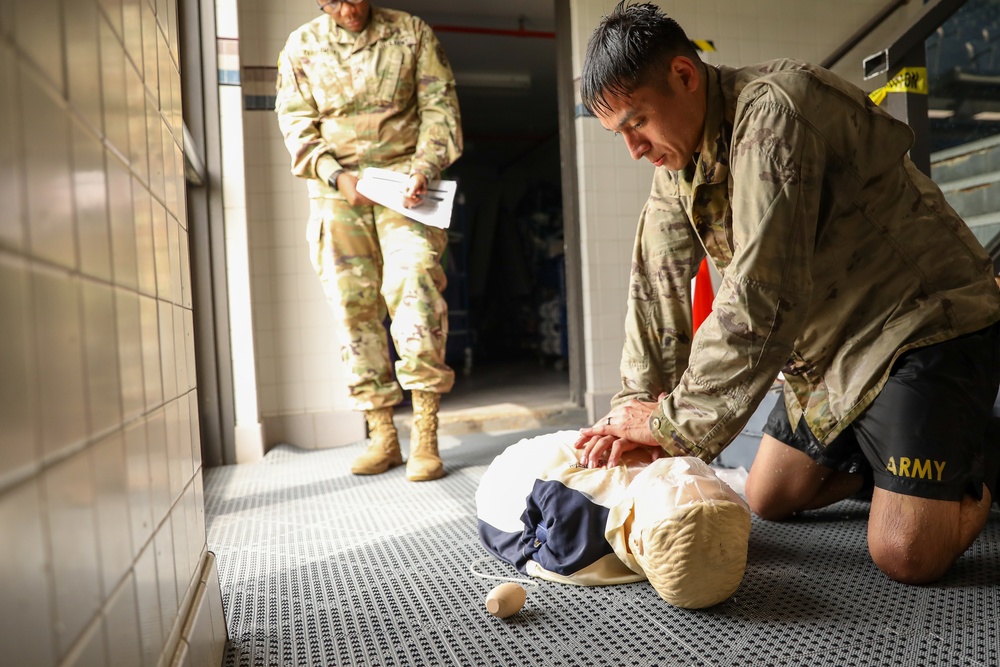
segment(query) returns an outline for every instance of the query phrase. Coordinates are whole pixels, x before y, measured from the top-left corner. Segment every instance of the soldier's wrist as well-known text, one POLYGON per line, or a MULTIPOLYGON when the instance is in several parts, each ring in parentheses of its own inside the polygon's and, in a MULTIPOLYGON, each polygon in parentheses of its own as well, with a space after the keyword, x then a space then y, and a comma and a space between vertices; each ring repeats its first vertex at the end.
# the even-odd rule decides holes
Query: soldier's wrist
POLYGON ((330 187, 339 192, 338 182, 338 178, 345 170, 343 169, 338 169, 332 173, 328 179, 328 183, 330 187))

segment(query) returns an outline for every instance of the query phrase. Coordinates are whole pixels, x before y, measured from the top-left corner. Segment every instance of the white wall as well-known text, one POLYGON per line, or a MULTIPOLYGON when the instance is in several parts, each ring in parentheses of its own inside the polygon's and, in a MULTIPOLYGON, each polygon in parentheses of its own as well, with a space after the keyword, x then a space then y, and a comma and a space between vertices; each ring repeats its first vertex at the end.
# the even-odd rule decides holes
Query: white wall
POLYGON ((245 158, 245 213, 248 244, 258 411, 264 426, 266 446, 287 442, 307 449, 353 443, 365 437, 363 416, 351 411, 347 398, 347 373, 339 353, 339 342, 332 336, 334 317, 309 260, 305 231, 310 209, 305 180, 290 175, 290 157, 283 143, 273 108, 276 61, 289 32, 319 15, 312 0, 240 0, 239 5, 239 53, 243 74, 242 153, 245 158))
MULTIPOLYGON (((619 365, 634 229, 652 180, 653 167, 646 161, 632 162, 623 143, 604 130, 596 118, 584 116, 576 118, 576 128, 582 252, 584 339, 586 350, 586 403, 592 421, 607 412, 609 399, 620 389, 619 365)), ((780 57, 791 57, 819 63, 886 3, 882 0, 842 0, 835 3, 824 0, 700 0, 696 2, 660 0, 657 4, 679 22, 691 39, 713 41, 717 52, 702 54, 707 63, 739 66, 780 57)), ((613 10, 617 0, 572 0, 574 75, 577 86, 588 39, 603 15, 613 10)), ((860 85, 861 56, 871 53, 861 46, 852 60, 847 60, 835 70, 860 85)), ((891 32, 899 23, 891 22, 881 33, 891 32)), ((873 81, 865 89, 877 87, 873 81)))
POLYGON ((11 666, 219 664, 226 635, 214 559, 206 551, 187 223, 185 208, 176 4, 168 0, 13 0, 0 3, 0 383, 0 661, 11 666), (199 614, 192 634, 181 632, 192 614, 199 614))

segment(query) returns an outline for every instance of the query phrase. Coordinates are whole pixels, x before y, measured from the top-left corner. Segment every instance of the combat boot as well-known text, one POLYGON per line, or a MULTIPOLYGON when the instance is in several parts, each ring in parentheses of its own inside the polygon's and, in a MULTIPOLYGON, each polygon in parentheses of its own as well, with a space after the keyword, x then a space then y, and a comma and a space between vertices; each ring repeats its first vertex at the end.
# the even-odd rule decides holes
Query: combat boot
POLYGON ((364 453, 354 460, 351 469, 352 473, 358 475, 370 475, 379 474, 403 463, 397 431, 393 421, 393 407, 386 407, 367 411, 365 415, 369 431, 370 443, 364 453))
POLYGON ((412 393, 414 414, 411 431, 410 450, 406 470, 406 478, 411 481, 427 481, 441 478, 444 474, 442 462, 439 456, 437 435, 440 394, 424 391, 414 390, 412 393))

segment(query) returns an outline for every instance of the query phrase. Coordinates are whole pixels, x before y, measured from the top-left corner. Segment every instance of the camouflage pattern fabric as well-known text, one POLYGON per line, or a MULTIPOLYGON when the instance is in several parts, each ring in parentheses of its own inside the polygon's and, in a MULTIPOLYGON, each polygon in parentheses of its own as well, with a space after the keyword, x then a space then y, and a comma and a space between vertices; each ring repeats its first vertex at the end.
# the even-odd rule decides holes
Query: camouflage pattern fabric
POLYGON ((401 388, 447 394, 454 384, 454 372, 444 363, 448 328, 447 305, 442 296, 447 281, 439 259, 448 242, 446 230, 425 226, 384 207, 351 207, 346 201, 330 198, 313 198, 308 231, 310 257, 335 315, 342 358, 348 368, 350 398, 356 410, 368 410, 397 405, 402 397, 401 388), (396 366, 397 380, 393 378, 384 321, 386 313, 392 318, 390 332, 399 356, 396 366))
POLYGON ((826 445, 870 405, 883 386, 893 361, 902 352, 976 331, 1000 319, 1000 295, 987 254, 932 181, 916 169, 906 155, 914 139, 910 128, 875 106, 861 90, 824 70, 787 59, 739 69, 707 67, 708 104, 704 139, 695 165, 680 173, 657 168, 652 190, 638 224, 622 362, 623 387, 614 404, 633 398, 652 402, 661 391, 669 392, 649 419, 653 435, 667 452, 713 460, 744 426, 780 370, 785 374, 784 398, 792 425, 802 417, 819 440, 826 445), (712 313, 691 340, 690 282, 705 251, 722 276, 712 313))
POLYGON ((279 57, 276 106, 279 124, 291 157, 291 172, 309 180, 310 196, 338 196, 327 184, 329 176, 341 168, 357 176, 366 167, 373 166, 407 173, 422 172, 431 181, 460 156, 463 144, 454 77, 444 52, 430 28, 422 20, 399 11, 373 7, 370 24, 357 36, 339 27, 326 13, 292 32, 279 57))
POLYGON ((447 332, 447 306, 442 294, 446 280, 439 261, 448 241, 445 230, 425 227, 383 207, 354 207, 326 181, 339 168, 359 177, 366 167, 386 168, 405 173, 421 172, 431 181, 460 156, 463 144, 454 77, 444 52, 430 28, 421 20, 399 11, 372 7, 370 24, 358 35, 343 30, 326 13, 292 32, 279 58, 276 107, 278 122, 290 154, 292 174, 307 179, 312 211, 307 231, 311 258, 338 321, 337 339, 350 373, 349 392, 356 411, 399 404, 402 388, 444 393, 452 389, 454 374, 444 361, 447 332), (387 313, 392 318, 391 333, 400 359, 393 379, 383 321, 387 313))

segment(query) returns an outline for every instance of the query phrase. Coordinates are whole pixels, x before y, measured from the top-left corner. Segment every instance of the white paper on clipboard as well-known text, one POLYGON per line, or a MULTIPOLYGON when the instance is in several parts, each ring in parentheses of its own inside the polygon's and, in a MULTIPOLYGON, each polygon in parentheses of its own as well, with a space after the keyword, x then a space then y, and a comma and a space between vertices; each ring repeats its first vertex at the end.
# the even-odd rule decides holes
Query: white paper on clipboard
POLYGON ((368 168, 363 171, 362 176, 357 185, 357 190, 369 199, 423 224, 444 229, 450 225, 457 185, 457 181, 447 180, 438 180, 429 182, 426 195, 422 203, 412 208, 404 208, 403 203, 403 191, 409 175, 378 168, 368 168))

